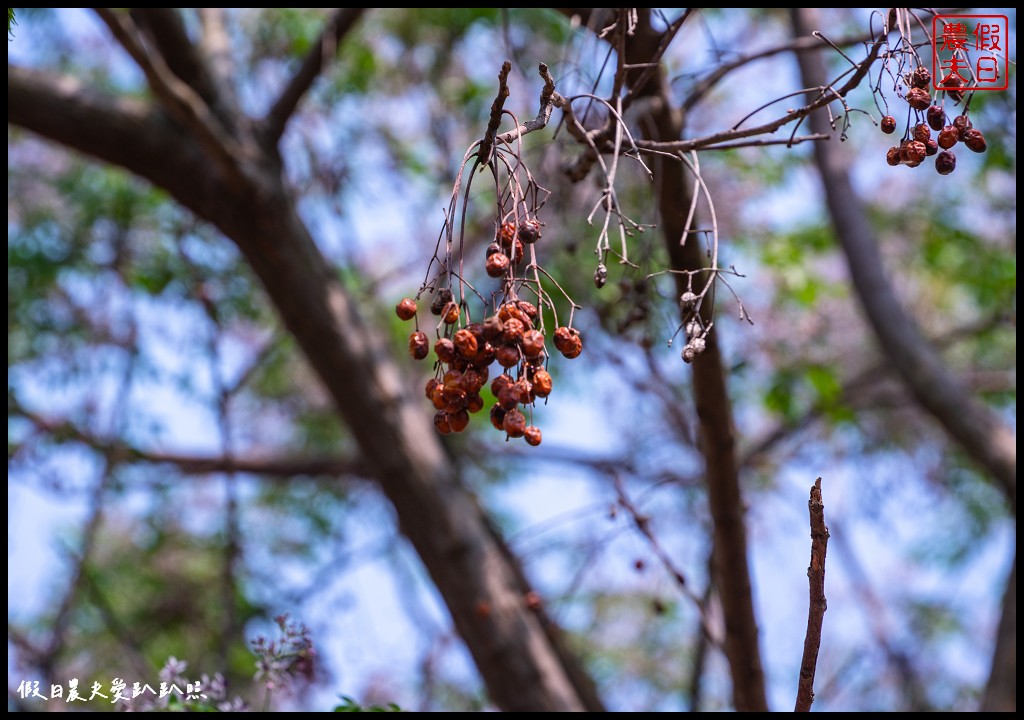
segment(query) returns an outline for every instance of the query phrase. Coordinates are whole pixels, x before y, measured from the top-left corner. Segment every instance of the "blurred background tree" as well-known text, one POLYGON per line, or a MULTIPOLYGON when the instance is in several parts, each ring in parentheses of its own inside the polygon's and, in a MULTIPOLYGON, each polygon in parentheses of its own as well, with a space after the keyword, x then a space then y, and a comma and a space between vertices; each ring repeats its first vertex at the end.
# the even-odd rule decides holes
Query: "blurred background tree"
MULTIPOLYGON (((1015 90, 974 94, 969 114, 988 140, 985 155, 962 152, 954 175, 886 165, 880 114, 902 116, 900 26, 868 11, 638 11, 494 9, 24 10, 9 42, 9 707, 41 708, 17 692, 22 680, 155 682, 170 657, 188 661, 187 677, 222 672, 228 691, 259 707, 273 683, 275 707, 332 708, 338 695, 421 710, 786 709, 794 698, 806 622, 807 488, 821 475, 831 542, 815 708, 853 710, 1015 709, 1015 90), (394 303, 419 291, 445 220, 442 211, 466 148, 485 135, 504 57, 513 60, 506 106, 520 122, 537 115, 538 63, 547 63, 559 95, 547 126, 512 142, 517 157, 549 192, 538 251, 546 275, 580 306, 572 321, 586 340, 581 358, 551 360, 556 392, 532 413, 545 438, 535 449, 473 422, 463 435, 438 436, 422 389, 430 369, 407 358, 408 325, 395 318, 394 303), (308 624, 319 662, 284 689, 279 675, 257 677, 248 639, 270 632, 279 612, 308 624), (706 271, 714 221, 718 268, 735 268, 700 308, 706 348, 689 366, 680 359, 680 294, 706 271), (612 250, 593 252, 612 195, 612 250), (623 264, 615 228, 621 215, 636 221, 623 264), (812 91, 830 85, 845 101, 812 91), (595 288, 599 262, 609 279, 595 288)), ((495 228, 493 188, 478 180, 470 192, 463 241, 475 284, 495 228)))

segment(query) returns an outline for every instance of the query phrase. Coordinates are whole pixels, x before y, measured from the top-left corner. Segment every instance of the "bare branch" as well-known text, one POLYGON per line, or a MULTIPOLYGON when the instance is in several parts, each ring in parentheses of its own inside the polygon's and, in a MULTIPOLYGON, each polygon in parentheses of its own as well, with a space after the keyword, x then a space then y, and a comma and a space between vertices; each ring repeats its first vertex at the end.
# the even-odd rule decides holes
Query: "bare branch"
POLYGON ((496 134, 501 122, 504 111, 504 104, 510 93, 507 83, 508 77, 511 70, 511 61, 505 59, 498 74, 498 91, 492 104, 487 127, 483 138, 480 142, 477 154, 477 164, 485 166, 489 164, 496 134))
POLYGON ((829 533, 824 521, 820 476, 810 490, 810 498, 808 502, 812 542, 810 564, 808 568, 809 590, 809 603, 808 620, 800 671, 798 691, 795 708, 796 712, 809 712, 814 698, 813 686, 818 654, 820 648, 823 619, 827 604, 824 592, 825 564, 829 533))
POLYGON ((294 113, 299 103, 320 73, 328 60, 336 54, 341 42, 352 29, 365 11, 365 8, 339 8, 328 21, 318 39, 313 44, 298 70, 283 90, 262 121, 267 140, 276 143, 283 133, 288 121, 294 113))
POLYGON ((222 111, 218 111, 222 103, 208 68, 205 62, 188 36, 179 10, 172 8, 131 8, 130 15, 153 42, 171 71, 195 90, 198 95, 212 108, 222 122, 228 119, 228 115, 222 111))
POLYGON ((158 54, 150 55, 142 45, 138 30, 131 18, 106 8, 96 8, 96 12, 107 25, 114 36, 141 68, 155 94, 169 114, 180 122, 194 134, 199 143, 220 170, 226 180, 237 187, 241 184, 243 172, 242 152, 238 144, 212 114, 210 108, 193 88, 175 76, 162 57, 158 54))

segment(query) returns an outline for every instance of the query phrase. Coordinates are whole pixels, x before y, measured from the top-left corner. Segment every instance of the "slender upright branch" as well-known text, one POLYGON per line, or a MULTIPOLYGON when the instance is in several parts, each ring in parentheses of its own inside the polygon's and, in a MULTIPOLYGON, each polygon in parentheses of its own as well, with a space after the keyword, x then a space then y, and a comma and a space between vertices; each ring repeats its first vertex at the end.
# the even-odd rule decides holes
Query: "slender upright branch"
POLYGON ((490 161, 496 135, 501 122, 504 111, 504 103, 510 93, 507 83, 508 76, 511 70, 511 64, 510 60, 504 60, 498 75, 499 88, 491 107, 488 123, 484 136, 480 143, 477 153, 477 161, 479 165, 486 166, 490 161))
POLYGON ((827 604, 824 592, 825 564, 829 532, 824 520, 821 480, 819 476, 810 490, 810 498, 808 502, 812 543, 810 563, 808 568, 809 590, 809 606, 807 627, 801 664, 795 711, 806 712, 810 710, 814 697, 813 686, 817 660, 820 647, 823 619, 827 604))
POLYGON ((309 89, 322 70, 328 60, 336 54, 342 40, 351 30, 364 12, 365 8, 340 8, 332 16, 304 59, 301 65, 263 119, 263 124, 267 140, 276 143, 283 133, 288 121, 294 113, 301 99, 309 89))

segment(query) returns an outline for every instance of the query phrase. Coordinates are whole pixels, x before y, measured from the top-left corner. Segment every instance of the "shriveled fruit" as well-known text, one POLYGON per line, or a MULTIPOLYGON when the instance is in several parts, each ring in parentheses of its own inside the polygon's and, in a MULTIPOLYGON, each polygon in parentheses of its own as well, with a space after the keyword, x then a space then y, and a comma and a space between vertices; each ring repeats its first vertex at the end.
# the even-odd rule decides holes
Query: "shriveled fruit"
POLYGON ((523 322, 514 317, 510 317, 504 324, 503 341, 508 344, 513 344, 521 342, 523 340, 525 329, 523 322))
POLYGON ((937 154, 939 150, 938 142, 934 139, 930 139, 925 142, 926 150, 926 155, 933 156, 937 154))
POLYGON ((526 221, 519 229, 517 238, 526 244, 534 244, 541 236, 541 227, 539 221, 530 219, 526 221))
POLYGON ((929 93, 922 88, 914 87, 907 92, 906 99, 909 104, 916 110, 925 110, 931 105, 931 99, 929 93))
POLYGON ((507 413, 499 404, 495 404, 491 409, 489 415, 492 426, 499 431, 504 430, 504 420, 507 413))
POLYGON ((537 426, 530 426, 525 429, 524 434, 525 441, 532 446, 537 446, 541 444, 542 438, 542 434, 540 430, 537 426))
POLYGON ((461 433, 466 429, 469 423, 469 414, 466 409, 462 409, 454 413, 449 414, 448 420, 451 431, 455 433, 461 433))
POLYGON ((953 125, 958 131, 960 141, 964 140, 966 132, 973 126, 969 118, 965 115, 959 115, 953 119, 953 125))
POLYGON ((491 383, 490 388, 492 393, 496 398, 501 394, 502 389, 513 384, 513 380, 508 374, 500 374, 491 383))
POLYGON ((938 135, 937 142, 940 148, 947 150, 955 145, 959 140, 959 132, 954 126, 950 125, 943 128, 938 135))
POLYGON ((935 166, 938 173, 942 175, 947 175, 951 173, 955 170, 956 162, 956 157, 951 151, 945 150, 937 154, 935 166))
POLYGON ((508 435, 513 438, 523 437, 526 429, 526 418, 518 409, 514 409, 505 413, 503 424, 503 428, 508 435))
POLYGON ((916 88, 927 89, 931 82, 932 78, 930 71, 926 68, 922 66, 918 66, 913 72, 911 76, 911 84, 916 88))
POLYGON ((505 222, 500 226, 497 238, 501 246, 506 249, 511 248, 513 243, 516 238, 516 227, 514 223, 510 222, 505 222))
POLYGON ((545 398, 551 393, 553 384, 552 376, 546 370, 540 369, 535 372, 533 376, 533 390, 537 397, 545 398))
POLYGON ((449 419, 448 413, 443 410, 439 410, 434 416, 433 421, 436 430, 443 435, 447 435, 452 432, 452 428, 449 419))
POLYGON ((415 317, 417 310, 416 302, 410 298, 403 298, 396 306, 396 314, 401 320, 406 321, 415 317))
POLYGON ((457 331, 454 336, 454 349, 463 357, 471 360, 478 354, 479 346, 476 337, 470 330, 464 328, 457 331))
POLYGON ((421 360, 427 357, 430 348, 429 344, 429 340, 426 334, 421 331, 416 331, 410 335, 408 345, 409 352, 412 357, 417 360, 421 360))
POLYGON ((456 354, 455 345, 451 339, 442 337, 435 342, 434 351, 438 359, 444 363, 451 363, 454 359, 456 354))
POLYGON ((544 343, 545 339, 543 333, 537 330, 531 330, 524 333, 521 343, 523 354, 528 358, 534 358, 539 356, 544 350, 544 343))
POLYGON ((942 130, 945 125, 945 113, 942 107, 938 105, 931 105, 927 111, 926 116, 928 124, 933 130, 938 131, 942 130))
POLYGON ((511 263, 508 256, 501 252, 497 252, 489 256, 486 261, 485 268, 487 275, 493 278, 499 278, 506 274, 511 263))
POLYGON ((442 315, 449 303, 453 301, 453 296, 451 290, 447 288, 442 288, 436 292, 431 302, 430 310, 433 315, 438 316, 442 315))
POLYGON ((887 162, 890 166, 896 166, 900 164, 900 151, 898 147, 891 147, 887 152, 886 158, 887 162))
POLYGON ((446 305, 443 313, 444 321, 447 325, 452 325, 458 322, 460 311, 458 304, 451 302, 446 305))
POLYGON ((931 139, 931 131, 929 127, 926 123, 917 123, 914 128, 914 140, 924 143, 931 139))
POLYGON ((517 346, 511 345, 503 345, 496 349, 496 358, 499 364, 505 368, 510 368, 518 364, 520 359, 520 352, 517 346))
POLYGON ((895 132, 896 128, 896 121, 894 117, 888 115, 883 117, 880 122, 880 128, 884 134, 891 134, 895 132))
POLYGON ((972 128, 964 132, 963 140, 964 144, 971 150, 977 153, 981 153, 985 152, 987 145, 983 133, 979 130, 972 128))

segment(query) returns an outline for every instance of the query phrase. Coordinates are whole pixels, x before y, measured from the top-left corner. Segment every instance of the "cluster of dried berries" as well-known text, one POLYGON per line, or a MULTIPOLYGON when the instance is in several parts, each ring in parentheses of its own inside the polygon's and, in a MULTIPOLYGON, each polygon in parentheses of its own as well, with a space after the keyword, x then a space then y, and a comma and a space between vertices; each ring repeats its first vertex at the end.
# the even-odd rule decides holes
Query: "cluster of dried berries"
MULTIPOLYGON (((523 437, 529 445, 541 444, 541 429, 527 422, 527 414, 538 399, 548 398, 552 390, 552 378, 546 368, 548 353, 539 310, 533 303, 511 297, 481 322, 460 323, 461 311, 448 288, 436 291, 430 306, 432 314, 441 318, 439 336, 432 347, 436 357, 435 374, 425 385, 425 396, 435 406, 434 426, 443 435, 465 431, 471 414, 481 411, 486 403, 480 393, 490 378, 490 368, 495 361, 503 369, 489 384, 496 401, 489 411, 491 424, 510 438, 523 437)), ((501 226, 495 243, 488 248, 485 270, 489 276, 501 277, 523 257, 524 247, 540 238, 540 225, 535 221, 527 221, 518 227, 508 222, 501 226)), ((555 347, 565 358, 576 358, 582 353, 582 338, 575 329, 563 326, 556 329, 552 339, 555 347)), ((426 333, 416 330, 409 337, 409 353, 416 360, 426 359, 430 352, 430 341, 426 333)), ((417 303, 406 297, 396 307, 396 314, 404 321, 417 317, 417 303)))
MULTIPOLYGON (((935 166, 938 173, 944 175, 952 173, 956 166, 956 157, 951 148, 958 142, 962 142, 972 151, 982 154, 986 149, 986 142, 981 131, 973 128, 965 110, 947 125, 947 116, 942 106, 932 104, 932 99, 927 89, 931 81, 931 74, 925 67, 917 67, 910 76, 911 87, 904 98, 914 111, 916 123, 908 125, 899 146, 892 147, 887 151, 886 160, 890 166, 904 165, 917 168, 928 156, 936 156, 935 166), (937 138, 932 137, 932 130, 937 132, 937 138)), ((896 131, 897 124, 893 116, 887 115, 882 118, 880 126, 883 133, 891 134, 896 131)), ((946 90, 947 94, 957 102, 964 96, 957 90, 946 90)), ((946 78, 944 85, 953 85, 951 78, 946 78)))

